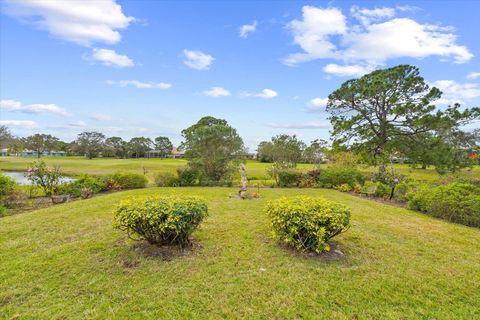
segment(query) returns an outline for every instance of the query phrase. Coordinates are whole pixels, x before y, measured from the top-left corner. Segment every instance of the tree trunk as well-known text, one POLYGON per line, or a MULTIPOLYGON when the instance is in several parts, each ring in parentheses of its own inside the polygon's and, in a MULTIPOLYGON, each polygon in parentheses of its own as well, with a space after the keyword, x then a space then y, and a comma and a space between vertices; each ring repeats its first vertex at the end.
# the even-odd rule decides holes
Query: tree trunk
POLYGON ((379 166, 379 174, 382 176, 384 176, 386 172, 386 168, 385 163, 382 162, 379 166))

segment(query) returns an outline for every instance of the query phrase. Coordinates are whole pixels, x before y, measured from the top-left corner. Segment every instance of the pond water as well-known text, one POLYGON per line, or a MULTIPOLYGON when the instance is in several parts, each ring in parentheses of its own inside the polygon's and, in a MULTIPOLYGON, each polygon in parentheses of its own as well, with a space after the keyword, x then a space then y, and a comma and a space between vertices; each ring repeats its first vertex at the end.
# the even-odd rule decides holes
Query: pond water
MULTIPOLYGON (((8 176, 17 182, 17 184, 22 185, 30 185, 32 184, 25 175, 25 173, 23 172, 4 172, 6 171, 2 172, 4 175, 8 176)), ((62 177, 60 180, 61 183, 66 183, 70 182, 75 180, 74 179, 69 177, 62 177)))

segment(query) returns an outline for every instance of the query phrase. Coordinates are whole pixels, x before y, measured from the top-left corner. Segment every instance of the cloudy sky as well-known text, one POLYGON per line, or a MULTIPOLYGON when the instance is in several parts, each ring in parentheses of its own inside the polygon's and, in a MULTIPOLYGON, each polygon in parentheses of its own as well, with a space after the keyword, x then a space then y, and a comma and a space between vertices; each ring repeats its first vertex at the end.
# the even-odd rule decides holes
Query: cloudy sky
POLYGON ((258 142, 280 133, 294 133, 307 142, 317 138, 328 138, 330 126, 325 111, 326 97, 344 81, 375 69, 406 63, 418 66, 428 82, 440 88, 445 93, 438 106, 458 101, 467 106, 480 106, 480 23, 478 16, 480 1, 398 1, 327 1, 265 1, 257 2, 145 1, 5 0, 0 2, 0 123, 8 125, 14 133, 23 136, 38 132, 50 133, 68 141, 84 130, 99 130, 110 136, 133 137, 167 135, 177 144, 181 141, 180 131, 206 115, 224 118, 239 131, 247 146, 253 150, 258 142))

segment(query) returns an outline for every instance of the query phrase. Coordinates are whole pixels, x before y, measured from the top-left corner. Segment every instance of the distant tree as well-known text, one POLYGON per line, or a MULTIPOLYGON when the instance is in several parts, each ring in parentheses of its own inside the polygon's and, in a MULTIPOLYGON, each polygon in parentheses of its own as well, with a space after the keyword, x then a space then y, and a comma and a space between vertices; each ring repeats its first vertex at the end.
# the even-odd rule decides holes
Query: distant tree
POLYGON ((231 161, 237 159, 239 155, 244 153, 244 148, 243 141, 235 129, 228 125, 227 121, 209 116, 207 116, 200 119, 197 123, 182 131, 182 135, 185 140, 181 145, 181 149, 185 150, 185 156, 189 161, 189 165, 199 171, 201 175, 210 180, 218 181, 228 176, 231 172, 231 161))
POLYGON ((61 140, 58 140, 53 149, 56 151, 59 151, 68 152, 71 144, 61 140))
POLYGON ((120 137, 110 137, 105 140, 105 148, 107 151, 109 156, 119 158, 126 158, 128 154, 128 143, 125 141, 120 137))
POLYGON ((418 136, 413 139, 409 138, 404 140, 400 147, 401 153, 407 155, 413 166, 420 164, 423 169, 433 165, 440 174, 448 172, 455 172, 462 168, 471 166, 475 163, 474 160, 469 158, 469 154, 477 149, 477 140, 475 132, 467 132, 456 129, 438 131, 434 133, 426 133, 418 136))
POLYGON ((257 148, 258 157, 260 158, 262 162, 275 162, 278 164, 283 164, 291 167, 302 161, 302 154, 306 147, 305 143, 300 140, 295 135, 289 136, 291 135, 282 134, 272 137, 270 142, 266 141, 262 141, 257 148))
POLYGON ((273 149, 274 147, 272 142, 268 141, 264 141, 260 142, 257 148, 257 159, 261 162, 273 162, 273 149))
POLYGON ((328 151, 328 142, 322 139, 316 139, 311 142, 309 146, 304 149, 303 154, 303 161, 307 163, 320 163, 325 159, 327 151, 328 151))
POLYGON ((54 150, 58 143, 59 143, 59 139, 51 135, 45 134, 35 134, 24 139, 24 145, 26 148, 36 152, 39 159, 43 152, 50 151, 54 150))
POLYGON ((10 130, 7 126, 1 125, 0 126, 0 148, 7 148, 10 143, 12 142, 14 138, 10 130))
POLYGON ((153 145, 153 141, 149 138, 141 137, 136 137, 131 139, 128 143, 128 147, 133 157, 137 158, 141 157, 145 157, 146 153, 150 150, 151 150, 153 145))
POLYGON ((438 110, 433 103, 441 97, 441 91, 434 87, 430 87, 420 75, 418 68, 407 65, 401 65, 383 70, 377 70, 360 78, 346 81, 328 97, 327 109, 331 114, 330 120, 333 126, 332 132, 335 144, 348 145, 355 151, 362 155, 366 161, 379 166, 380 173, 384 173, 386 165, 389 161, 390 157, 398 151, 398 147, 405 139, 414 138, 423 134, 440 130, 445 130, 465 123, 479 116, 480 109, 476 108, 459 111, 459 105, 449 106, 443 111, 438 110))
POLYGON ((102 133, 93 131, 91 132, 83 132, 78 135, 74 145, 74 149, 79 153, 85 155, 88 159, 92 159, 99 156, 99 155, 103 150, 105 146, 105 137, 102 133))
POLYGON ((161 157, 164 158, 171 154, 171 153, 173 149, 173 145, 169 138, 167 137, 160 136, 156 138, 155 139, 155 149, 160 152, 161 157))
POLYGON ((25 148, 25 139, 23 138, 14 138, 8 145, 8 150, 10 154, 15 154, 15 153, 23 151, 25 148))

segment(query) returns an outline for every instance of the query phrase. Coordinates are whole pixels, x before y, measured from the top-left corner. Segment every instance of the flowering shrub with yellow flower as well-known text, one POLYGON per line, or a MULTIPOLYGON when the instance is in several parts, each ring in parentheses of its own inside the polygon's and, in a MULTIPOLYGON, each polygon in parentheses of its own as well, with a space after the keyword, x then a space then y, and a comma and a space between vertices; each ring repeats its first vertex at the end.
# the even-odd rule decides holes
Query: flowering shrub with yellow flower
POLYGON ((152 244, 165 245, 178 245, 185 247, 189 242, 189 237, 208 214, 208 208, 206 202, 203 198, 191 196, 156 196, 158 197, 136 198, 131 198, 121 201, 116 207, 114 211, 115 219, 114 224, 118 229, 126 231, 131 239, 138 240, 145 240, 152 244))
POLYGON ((271 223, 275 237, 280 241, 288 245, 303 251, 313 251, 318 253, 331 250, 328 241, 335 236, 345 231, 349 228, 350 214, 350 210, 345 206, 335 202, 327 200, 322 197, 297 196, 295 197, 283 197, 268 203, 265 209, 266 212, 271 219, 271 223))

